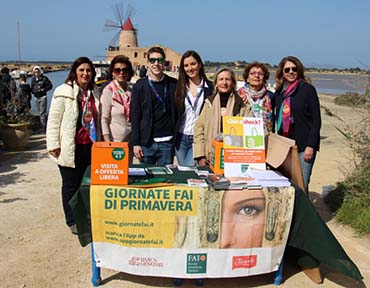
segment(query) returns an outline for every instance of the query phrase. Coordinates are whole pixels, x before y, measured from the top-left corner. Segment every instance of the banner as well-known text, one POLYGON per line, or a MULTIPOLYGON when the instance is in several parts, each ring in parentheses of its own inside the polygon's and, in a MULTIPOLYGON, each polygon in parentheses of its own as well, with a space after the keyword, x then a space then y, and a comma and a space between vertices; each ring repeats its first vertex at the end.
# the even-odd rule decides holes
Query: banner
POLYGON ((95 259, 98 266, 133 274, 184 278, 221 277, 235 277, 266 273, 277 270, 283 255, 289 232, 294 202, 294 187, 266 188, 259 190, 236 190, 216 191, 203 188, 184 186, 171 186, 155 188, 136 188, 121 186, 112 186, 92 185, 90 193, 92 230, 95 259))
POLYGON ((223 131, 224 159, 224 172, 226 177, 246 177, 246 172, 249 166, 256 169, 266 169, 265 158, 265 145, 264 136, 263 119, 256 117, 241 117, 223 116, 223 131))

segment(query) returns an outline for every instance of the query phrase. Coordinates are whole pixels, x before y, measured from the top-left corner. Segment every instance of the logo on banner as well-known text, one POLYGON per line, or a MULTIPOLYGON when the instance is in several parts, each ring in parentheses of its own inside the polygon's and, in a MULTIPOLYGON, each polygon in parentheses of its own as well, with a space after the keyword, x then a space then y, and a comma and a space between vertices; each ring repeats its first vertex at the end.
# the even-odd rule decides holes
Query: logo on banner
POLYGON ((124 149, 120 148, 115 148, 114 150, 113 148, 112 155, 113 159, 118 160, 118 161, 123 159, 125 157, 125 153, 124 149))
POLYGON ((256 266, 257 262, 257 255, 251 255, 249 256, 233 256, 232 263, 232 270, 240 268, 251 268, 256 266))
POLYGON ((137 257, 133 256, 128 262, 130 266, 142 266, 159 267, 163 268, 163 262, 159 262, 156 258, 148 257, 137 257))
POLYGON ((192 274, 202 273, 206 273, 207 261, 207 254, 203 253, 201 254, 187 254, 187 273, 192 274))

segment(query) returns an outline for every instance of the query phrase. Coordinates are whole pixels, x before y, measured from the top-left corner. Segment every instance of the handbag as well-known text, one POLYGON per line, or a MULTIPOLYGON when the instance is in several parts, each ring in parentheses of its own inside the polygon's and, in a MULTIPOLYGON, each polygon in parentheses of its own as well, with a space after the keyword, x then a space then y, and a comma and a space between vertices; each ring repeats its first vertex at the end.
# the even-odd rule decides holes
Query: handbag
POLYGON ((226 145, 231 146, 238 147, 242 147, 242 136, 240 136, 236 135, 236 131, 235 127, 230 127, 229 134, 225 134, 223 140, 226 145))
POLYGON ((257 131, 256 127, 252 127, 251 134, 250 136, 245 136, 245 143, 246 147, 251 148, 262 146, 264 146, 264 136, 262 135, 258 135, 258 131, 257 131))

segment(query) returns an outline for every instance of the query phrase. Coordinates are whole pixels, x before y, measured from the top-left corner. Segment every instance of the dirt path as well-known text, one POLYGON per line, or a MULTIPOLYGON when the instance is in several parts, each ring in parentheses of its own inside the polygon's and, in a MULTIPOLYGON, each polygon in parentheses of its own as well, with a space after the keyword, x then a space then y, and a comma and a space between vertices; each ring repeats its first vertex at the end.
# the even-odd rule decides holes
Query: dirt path
MULTIPOLYGON (((0 287, 43 287, 91 287, 90 279, 91 275, 90 247, 81 248, 76 238, 64 224, 60 193, 60 177, 56 165, 48 160, 45 150, 45 138, 37 136, 30 141, 27 151, 16 155, 6 161, 8 154, 0 153, 0 287)), ((348 158, 349 150, 334 125, 343 125, 336 118, 325 115, 323 110, 322 146, 313 174, 311 186, 311 198, 314 204, 350 257, 356 263, 365 279, 362 284, 334 272, 323 269, 324 283, 320 287, 370 287, 370 240, 357 237, 352 230, 336 223, 329 214, 320 197, 322 186, 333 184, 343 178, 342 167, 350 167, 348 158)), ((103 269, 102 274, 104 287, 173 287, 172 278, 140 277, 103 269)), ((224 279, 210 279, 206 281, 206 287, 275 287, 271 282, 272 275, 268 274, 246 278, 224 279)), ((286 281, 282 287, 312 287, 316 286, 306 276, 295 267, 288 264, 284 272, 286 281)), ((349 108, 336 106, 332 102, 332 96, 320 95, 321 104, 345 119, 357 122, 359 114, 349 108)), ((189 279, 182 287, 196 287, 189 279)))

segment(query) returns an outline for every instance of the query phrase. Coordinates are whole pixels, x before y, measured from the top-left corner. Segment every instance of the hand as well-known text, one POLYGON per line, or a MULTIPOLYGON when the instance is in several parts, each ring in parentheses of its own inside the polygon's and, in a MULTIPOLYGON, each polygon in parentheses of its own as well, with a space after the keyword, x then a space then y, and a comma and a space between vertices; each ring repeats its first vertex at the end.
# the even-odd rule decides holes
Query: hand
POLYGON ((60 148, 56 148, 56 149, 49 151, 49 154, 54 157, 57 158, 59 157, 61 149, 60 148))
POLYGON ((305 149, 304 154, 304 160, 307 162, 311 160, 313 158, 314 154, 314 149, 311 147, 307 146, 305 149))
POLYGON ((110 135, 109 134, 105 134, 104 136, 103 134, 103 138, 105 142, 110 142, 111 140, 110 139, 110 135))
POLYGON ((133 146, 133 148, 134 156, 139 160, 141 160, 143 157, 144 156, 141 146, 133 146))
POLYGON ((204 157, 197 159, 197 165, 200 166, 207 166, 208 164, 208 162, 206 158, 204 157))

